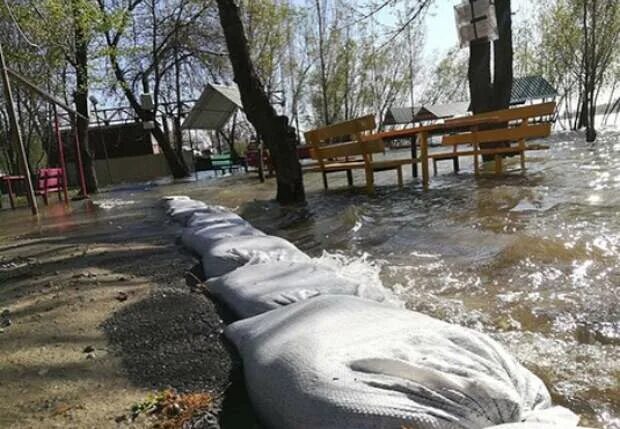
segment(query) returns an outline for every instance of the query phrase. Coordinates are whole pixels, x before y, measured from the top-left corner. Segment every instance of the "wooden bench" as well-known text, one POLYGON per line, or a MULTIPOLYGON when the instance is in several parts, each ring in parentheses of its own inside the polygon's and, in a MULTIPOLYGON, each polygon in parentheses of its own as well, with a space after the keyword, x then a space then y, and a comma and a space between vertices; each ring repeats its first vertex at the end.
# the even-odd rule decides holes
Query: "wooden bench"
POLYGON ((36 184, 35 195, 41 195, 46 206, 48 203, 48 193, 58 192, 59 201, 62 201, 62 194, 64 186, 64 173, 62 168, 44 168, 39 170, 35 184, 36 184))
MULTIPOLYGON (((453 160, 455 171, 458 171, 458 156, 473 156, 475 173, 479 175, 479 163, 478 156, 483 155, 493 155, 495 162, 495 174, 501 174, 503 170, 503 161, 504 155, 520 155, 521 170, 525 170, 525 151, 549 149, 544 145, 526 145, 526 140, 549 137, 551 131, 551 125, 555 112, 556 106, 555 102, 550 102, 479 114, 471 117, 482 120, 486 118, 493 119, 499 126, 487 130, 474 127, 470 131, 443 136, 442 146, 452 146, 452 152, 442 152, 428 155, 433 161, 434 173, 437 174, 437 162, 444 160, 453 160), (472 150, 459 151, 458 146, 467 144, 472 145, 472 150), (500 142, 508 145, 500 147, 485 147, 485 145, 500 142)), ((456 118, 445 122, 456 121, 463 118, 456 118)))
POLYGON ((386 152, 383 140, 370 137, 369 135, 376 127, 374 114, 359 118, 330 125, 326 127, 305 132, 306 143, 311 145, 310 152, 311 158, 317 161, 316 165, 306 167, 303 171, 320 171, 323 176, 324 188, 328 189, 327 174, 335 172, 346 172, 349 186, 353 185, 353 170, 361 169, 365 170, 367 192, 374 192, 374 172, 390 170, 396 170, 399 187, 403 185, 402 166, 415 162, 410 159, 388 160, 373 160, 373 154, 386 152))

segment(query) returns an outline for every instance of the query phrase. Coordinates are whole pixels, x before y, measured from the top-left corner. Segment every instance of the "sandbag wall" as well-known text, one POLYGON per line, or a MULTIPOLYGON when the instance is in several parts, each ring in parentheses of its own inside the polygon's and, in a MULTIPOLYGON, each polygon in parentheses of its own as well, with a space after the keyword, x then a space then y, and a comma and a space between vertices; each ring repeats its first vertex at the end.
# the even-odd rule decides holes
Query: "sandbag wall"
POLYGON ((509 429, 576 428, 579 418, 565 408, 552 406, 549 393, 540 379, 526 369, 499 344, 484 334, 410 311, 388 289, 343 277, 334 269, 308 256, 288 241, 260 232, 239 216, 223 208, 184 197, 166 197, 165 201, 170 217, 183 226, 182 243, 201 259, 209 293, 226 304, 241 319, 225 328, 225 335, 236 347, 242 358, 249 396, 261 420, 268 429, 403 429, 478 429, 496 427, 509 429))

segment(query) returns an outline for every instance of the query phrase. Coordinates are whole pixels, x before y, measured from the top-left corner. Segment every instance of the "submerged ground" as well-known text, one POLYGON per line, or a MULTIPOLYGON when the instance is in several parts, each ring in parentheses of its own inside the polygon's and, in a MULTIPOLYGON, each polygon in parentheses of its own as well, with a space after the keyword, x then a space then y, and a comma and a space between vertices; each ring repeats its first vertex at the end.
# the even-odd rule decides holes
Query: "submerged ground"
POLYGON ((175 244, 177 227, 168 224, 156 202, 164 194, 183 194, 233 208, 259 228, 288 239, 313 256, 322 256, 327 262, 340 265, 345 275, 382 282, 402 294, 411 309, 490 333, 547 383, 556 401, 585 416, 582 422, 598 428, 620 428, 620 132, 604 132, 596 144, 588 145, 576 134, 556 134, 551 140, 552 151, 532 155, 527 174, 475 179, 466 161, 461 175, 450 174, 448 161, 425 194, 415 180, 399 190, 393 172, 379 173, 377 195, 367 196, 361 189, 347 190, 344 174, 329 176, 334 189, 324 194, 319 175, 307 176, 308 204, 304 209, 284 210, 267 201, 274 195, 273 180, 261 185, 253 175, 175 184, 148 184, 102 193, 92 203, 75 203, 71 215, 54 205, 40 224, 30 222, 26 211, 0 213, 0 311, 6 307, 11 324, 0 335, 0 426, 30 427, 35 426, 116 426, 115 420, 149 392, 169 386, 188 391, 211 391, 216 396, 224 392, 234 358, 219 337, 223 324, 211 301, 189 289, 185 278, 195 261, 175 244), (89 346, 96 350, 91 354, 83 352, 89 346))

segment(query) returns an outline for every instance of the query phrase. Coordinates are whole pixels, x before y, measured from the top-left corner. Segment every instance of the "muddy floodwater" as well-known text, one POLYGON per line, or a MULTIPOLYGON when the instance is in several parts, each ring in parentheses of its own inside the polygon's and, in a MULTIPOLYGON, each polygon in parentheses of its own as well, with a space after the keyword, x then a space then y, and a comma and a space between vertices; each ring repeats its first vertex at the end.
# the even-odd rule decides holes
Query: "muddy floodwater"
POLYGON ((620 428, 620 132, 603 131, 597 144, 587 144, 579 134, 557 133, 549 141, 551 151, 529 154, 527 175, 516 173, 507 176, 475 178, 467 161, 458 175, 451 173, 451 162, 441 163, 438 177, 432 177, 430 191, 424 192, 407 170, 405 188, 398 189, 394 172, 377 173, 377 193, 370 197, 363 192, 361 175, 356 176, 357 189, 347 189, 345 173, 330 175, 330 192, 323 192, 319 175, 305 176, 309 202, 305 208, 283 210, 268 200, 274 196, 274 180, 261 184, 253 174, 177 184, 128 188, 101 194, 95 201, 94 215, 104 220, 123 210, 148 210, 162 194, 181 194, 231 207, 259 228, 288 239, 313 256, 322 257, 340 266, 347 275, 379 281, 398 292, 407 302, 410 309, 489 333, 509 348, 529 368, 546 382, 557 402, 584 416, 581 424, 602 428, 620 428))

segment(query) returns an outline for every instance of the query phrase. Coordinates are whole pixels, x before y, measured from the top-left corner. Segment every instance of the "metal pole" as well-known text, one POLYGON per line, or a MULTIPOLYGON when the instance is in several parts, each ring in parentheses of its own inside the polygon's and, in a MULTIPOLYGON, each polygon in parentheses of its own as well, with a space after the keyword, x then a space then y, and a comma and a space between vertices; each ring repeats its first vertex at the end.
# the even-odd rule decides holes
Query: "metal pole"
POLYGON ((68 192, 67 188, 68 186, 67 176, 67 172, 64 153, 64 146, 61 135, 58 116, 57 109, 55 105, 53 105, 55 120, 54 122, 57 141, 58 143, 59 155, 61 167, 63 171, 63 190, 65 202, 65 205, 69 205, 68 192))
MULTIPOLYGON (((111 186, 112 182, 111 168, 108 155, 107 146, 107 142, 105 138, 105 129, 101 127, 100 122, 99 116, 97 108, 97 104, 93 102, 93 106, 97 125, 98 131, 100 134, 100 139, 103 146, 104 155, 105 157, 109 183, 111 186)), ((104 128, 106 125, 104 121, 104 128)))
POLYGON ((78 165, 79 175, 80 179, 81 193, 82 198, 88 198, 88 193, 85 181, 85 178, 81 155, 80 144, 77 128, 77 119, 75 119, 73 124, 75 128, 75 139, 76 161, 78 165))
POLYGON ((27 187, 27 194, 31 206, 32 214, 36 216, 39 213, 31 175, 27 160, 26 152, 24 147, 20 129, 18 123, 14 105, 12 92, 7 70, 4 54, 1 43, 0 44, 0 65, 2 69, 2 77, 5 96, 7 100, 7 109, 9 116, 11 127, 13 130, 13 140, 18 146, 17 151, 19 156, 23 174, 24 174, 27 187))

